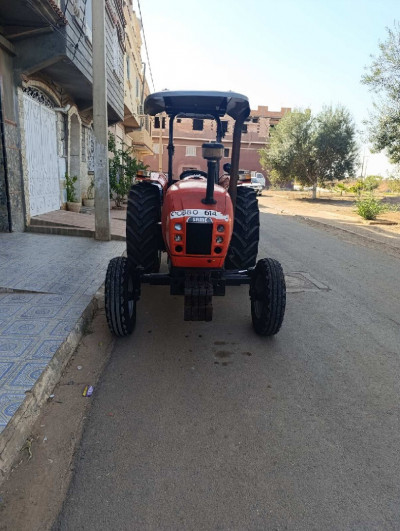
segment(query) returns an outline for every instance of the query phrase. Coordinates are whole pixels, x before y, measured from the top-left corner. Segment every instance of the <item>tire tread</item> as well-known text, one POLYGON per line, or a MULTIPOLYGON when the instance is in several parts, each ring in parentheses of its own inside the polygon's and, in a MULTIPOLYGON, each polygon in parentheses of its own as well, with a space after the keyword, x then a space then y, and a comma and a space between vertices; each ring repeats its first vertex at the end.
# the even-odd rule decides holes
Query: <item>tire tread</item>
POLYGON ((145 182, 133 185, 129 193, 127 213, 126 229, 127 254, 130 267, 135 268, 141 265, 146 273, 154 272, 158 272, 159 268, 159 247, 158 224, 160 220, 160 193, 158 188, 151 184, 145 182))
POLYGON ((247 269, 254 266, 257 258, 259 238, 259 226, 260 228, 258 203, 255 191, 249 188, 238 186, 237 193, 234 226, 231 242, 225 262, 225 269, 247 269))

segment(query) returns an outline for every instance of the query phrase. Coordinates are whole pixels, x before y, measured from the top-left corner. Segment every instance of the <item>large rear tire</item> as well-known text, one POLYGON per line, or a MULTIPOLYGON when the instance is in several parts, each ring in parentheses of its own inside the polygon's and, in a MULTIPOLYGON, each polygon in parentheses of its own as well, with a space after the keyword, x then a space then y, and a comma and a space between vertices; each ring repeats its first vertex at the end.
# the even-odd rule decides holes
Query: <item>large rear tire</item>
POLYGON ((129 193, 127 212, 126 230, 127 252, 128 261, 131 268, 143 267, 144 273, 159 272, 160 263, 159 226, 161 206, 160 193, 158 187, 148 183, 141 183, 133 185, 129 193))
POLYGON ((255 190, 242 186, 238 186, 236 204, 233 233, 225 264, 225 269, 247 269, 254 266, 257 258, 259 238, 259 212, 258 203, 255 190))
POLYGON ((105 290, 105 308, 107 321, 110 331, 117 336, 122 337, 132 334, 136 320, 136 299, 134 285, 134 280, 126 258, 124 257, 118 257, 112 259, 109 263, 106 275, 105 290))
POLYGON ((285 280, 281 264, 275 260, 270 258, 266 258, 258 261, 251 280, 250 287, 251 313, 253 326, 257 334, 265 336, 270 336, 276 334, 280 329, 284 318, 286 303, 286 289, 285 280))

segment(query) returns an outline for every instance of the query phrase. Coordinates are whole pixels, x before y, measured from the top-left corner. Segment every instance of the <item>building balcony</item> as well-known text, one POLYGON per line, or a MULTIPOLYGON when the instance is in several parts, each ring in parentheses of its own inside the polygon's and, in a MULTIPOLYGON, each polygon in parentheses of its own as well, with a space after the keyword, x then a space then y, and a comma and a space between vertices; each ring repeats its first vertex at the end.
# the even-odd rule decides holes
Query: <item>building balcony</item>
POLYGON ((136 151, 140 153, 140 156, 153 155, 152 147, 153 143, 151 136, 147 130, 143 126, 142 129, 135 130, 128 132, 128 136, 132 139, 133 145, 136 151))
POLYGON ((126 128, 131 128, 135 129, 140 128, 140 119, 137 113, 137 109, 133 109, 129 104, 125 103, 124 106, 124 118, 123 123, 126 128))
MULTIPOLYGON (((43 75, 57 84, 74 99, 80 111, 90 110, 92 106, 92 54, 91 31, 76 14, 72 2, 65 2, 65 13, 58 8, 54 0, 37 0, 33 3, 22 0, 0 0, 0 17, 2 21, 2 34, 15 46, 14 68, 17 80, 20 75, 29 76, 43 75)), ((121 47, 116 43, 114 51, 109 43, 115 29, 110 16, 106 13, 107 67, 107 95, 109 124, 122 120, 124 115, 123 100, 123 56, 121 47), (118 51, 120 60, 117 67, 116 60, 118 51)))

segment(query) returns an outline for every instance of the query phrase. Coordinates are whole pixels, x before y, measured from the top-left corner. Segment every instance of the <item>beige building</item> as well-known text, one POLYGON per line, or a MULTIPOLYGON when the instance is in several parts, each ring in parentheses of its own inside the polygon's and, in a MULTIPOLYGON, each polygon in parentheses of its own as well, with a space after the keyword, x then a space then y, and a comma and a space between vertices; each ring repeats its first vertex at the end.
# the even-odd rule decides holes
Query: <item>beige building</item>
POLYGON ((150 93, 146 78, 146 64, 142 61, 141 52, 142 43, 141 32, 141 22, 133 9, 132 0, 124 0, 123 9, 124 17, 126 22, 125 33, 124 76, 124 120, 111 127, 109 131, 115 134, 118 145, 123 143, 132 148, 132 155, 139 160, 142 161, 145 156, 153 154, 152 146, 151 129, 152 123, 148 116, 144 116, 143 111, 143 103, 146 97, 150 93))

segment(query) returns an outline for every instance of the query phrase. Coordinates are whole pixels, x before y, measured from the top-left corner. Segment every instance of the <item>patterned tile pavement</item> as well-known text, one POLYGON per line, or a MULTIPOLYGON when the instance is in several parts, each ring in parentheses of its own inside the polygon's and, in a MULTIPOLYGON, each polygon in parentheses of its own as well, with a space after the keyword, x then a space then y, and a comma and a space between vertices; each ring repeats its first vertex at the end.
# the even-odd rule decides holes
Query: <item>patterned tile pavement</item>
POLYGON ((54 354, 73 328, 81 315, 104 280, 106 269, 109 261, 112 257, 121 255, 125 249, 125 243, 120 241, 98 242, 87 238, 26 233, 0 234, 0 433, 25 398, 25 393, 31 389, 54 354))

